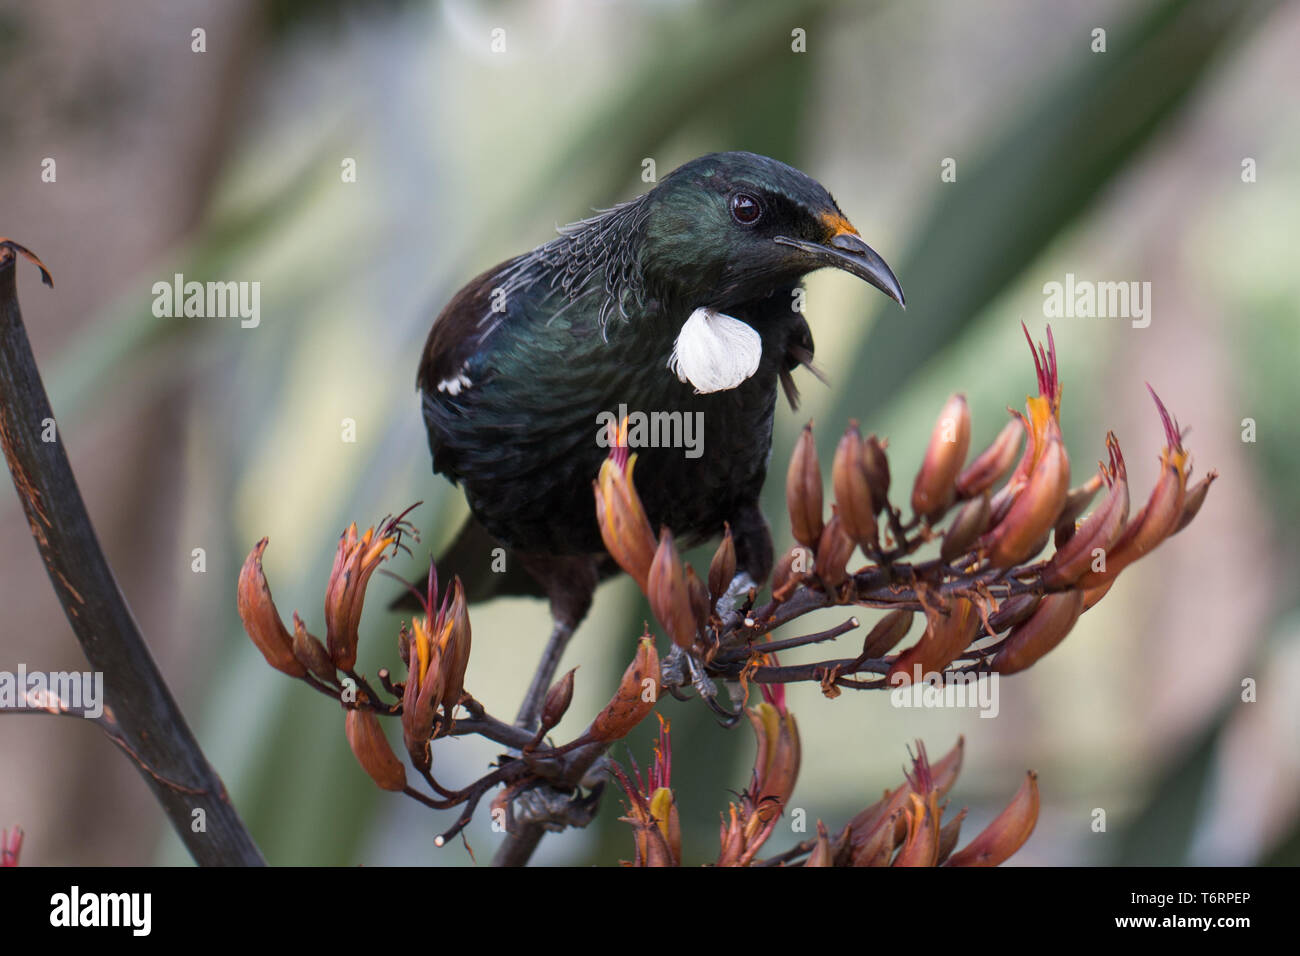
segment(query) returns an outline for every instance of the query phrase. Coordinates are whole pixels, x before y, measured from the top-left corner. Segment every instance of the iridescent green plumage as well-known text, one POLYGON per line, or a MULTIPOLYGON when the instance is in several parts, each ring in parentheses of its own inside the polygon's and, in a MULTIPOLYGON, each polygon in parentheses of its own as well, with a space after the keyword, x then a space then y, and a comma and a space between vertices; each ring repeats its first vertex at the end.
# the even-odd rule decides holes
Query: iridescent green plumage
MULTIPOLYGON (((728 522, 734 531, 740 569, 760 582, 773 563, 770 535, 756 506, 768 462, 779 381, 794 395, 789 371, 812 357, 812 340, 794 293, 805 273, 829 264, 860 276, 901 302, 901 291, 889 268, 864 244, 822 185, 783 163, 750 153, 719 153, 685 164, 640 198, 563 229, 555 240, 483 273, 459 292, 434 323, 417 377, 435 469, 461 484, 480 529, 469 528, 439 567, 465 577, 473 597, 503 591, 546 593, 559 619, 573 627, 587 610, 595 580, 612 569, 596 528, 591 483, 607 450, 598 440, 600 416, 618 409, 703 415, 703 454, 692 459, 679 448, 638 448, 637 487, 651 521, 689 542, 719 535, 728 522), (746 324, 762 338, 755 372, 733 387, 703 394, 668 368, 687 319, 698 309, 714 310, 746 324), (528 574, 492 574, 489 552, 494 541, 508 548, 528 574)), ((710 356, 688 341, 697 366, 710 356)))

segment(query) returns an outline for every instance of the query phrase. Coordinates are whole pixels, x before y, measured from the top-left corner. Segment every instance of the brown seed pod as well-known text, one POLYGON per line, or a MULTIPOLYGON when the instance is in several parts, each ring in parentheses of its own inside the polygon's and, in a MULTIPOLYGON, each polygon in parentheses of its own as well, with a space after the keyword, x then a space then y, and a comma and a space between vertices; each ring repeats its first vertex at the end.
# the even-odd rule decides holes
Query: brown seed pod
POLYGON ((795 540, 809 547, 815 547, 823 531, 823 492, 821 475, 811 423, 805 426, 795 444, 788 469, 786 481, 786 498, 792 532, 795 540))

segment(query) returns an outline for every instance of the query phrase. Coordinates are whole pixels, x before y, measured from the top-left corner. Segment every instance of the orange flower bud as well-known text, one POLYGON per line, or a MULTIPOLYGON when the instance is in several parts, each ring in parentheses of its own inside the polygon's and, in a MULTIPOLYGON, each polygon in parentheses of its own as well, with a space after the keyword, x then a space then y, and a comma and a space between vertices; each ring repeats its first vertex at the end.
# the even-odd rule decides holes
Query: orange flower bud
POLYGON ((410 652, 410 666, 404 691, 401 721, 405 746, 416 768, 427 770, 430 764, 429 749, 438 704, 443 694, 446 673, 442 665, 440 643, 434 640, 430 633, 430 621, 418 618, 413 621, 410 652))
POLYGON ((1030 593, 1022 593, 1008 598, 1002 602, 995 612, 989 615, 989 629, 994 634, 1000 633, 1028 619, 1036 610, 1041 600, 1041 595, 1030 593))
POLYGON ((882 843, 888 843, 888 853, 892 855, 894 845, 906 832, 906 821, 903 811, 909 804, 908 795, 911 791, 909 785, 905 784, 891 791, 886 791, 881 800, 859 812, 847 824, 841 838, 847 843, 853 866, 884 865, 873 861, 881 851, 882 843))
POLYGON ((1025 427, 1022 419, 1018 417, 1007 423, 991 444, 982 452, 961 472, 956 482, 957 495, 961 498, 973 498, 990 489, 1012 466, 1015 461, 1025 427))
POLYGON ((721 827, 721 849, 717 866, 724 867, 741 867, 750 865, 780 818, 773 816, 765 821, 759 813, 752 799, 746 794, 742 796, 740 808, 732 803, 721 827))
POLYGON ((834 457, 832 471, 832 485, 834 490, 838 516, 846 534, 865 550, 873 548, 878 540, 874 508, 866 469, 864 444, 856 422, 852 422, 841 438, 834 457))
POLYGON ((1108 592, 1114 584, 1115 579, 1113 576, 1110 580, 1100 585, 1084 590, 1084 600, 1083 609, 1085 612, 1098 603, 1108 592))
POLYGON ((1083 610, 1084 592, 1076 590, 1045 595, 1032 616, 1014 628, 999 648, 992 663, 992 668, 1002 674, 1011 674, 1026 669, 1059 644, 1074 626, 1083 610))
POLYGON ((816 550, 814 569, 824 588, 829 592, 835 592, 847 578, 847 564, 855 548, 854 540, 845 532, 839 516, 834 515, 824 528, 816 550))
POLYGON ((237 586, 237 602, 240 618, 250 638, 271 666, 293 677, 304 677, 308 670, 294 655, 293 642, 276 609, 262 566, 262 555, 268 543, 268 538, 262 538, 250 553, 241 570, 237 586))
POLYGON ((914 484, 912 499, 913 512, 933 522, 943 514, 952 502, 956 492, 955 483, 966 457, 970 441, 970 413, 964 395, 957 394, 951 397, 945 405, 933 429, 929 445, 914 484))
POLYGON ((726 592, 736 574, 737 562, 733 537, 729 525, 711 561, 708 576, 708 584, 710 595, 715 602, 726 592))
POLYGON ((1187 527, 1199 512, 1207 495, 1210 485, 1219 477, 1217 471, 1212 470, 1200 481, 1186 491, 1181 517, 1171 536, 1180 532, 1187 527))
POLYGON ((623 675, 618 689, 612 699, 594 720, 587 734, 594 740, 609 742, 623 738, 654 709, 660 690, 660 671, 659 658, 652 639, 648 633, 639 642, 635 657, 623 675))
POLYGON ((953 819, 943 825, 939 833, 939 847, 935 865, 942 865, 951 855, 959 839, 961 826, 967 814, 967 810, 963 808, 953 819))
POLYGON ((908 609, 895 609, 884 616, 873 627, 864 640, 861 656, 865 659, 877 659, 886 655, 905 638, 912 624, 913 612, 908 609))
POLYGON ((863 444, 863 465, 868 481, 871 497, 876 513, 880 512, 887 503, 891 477, 885 446, 874 433, 868 435, 863 444))
POLYGON ((687 650, 694 644, 697 633, 697 624, 692 605, 691 596, 680 556, 677 551, 671 531, 664 527, 661 532, 659 544, 648 573, 646 594, 653 612, 674 643, 687 650))
POLYGON ((471 651, 472 637, 465 592, 458 575, 452 582, 452 595, 450 605, 440 616, 439 641, 439 654, 440 666, 444 670, 442 691, 440 702, 449 721, 463 693, 464 679, 471 651))
POLYGON ((1058 437, 1050 437, 1023 490, 1014 500, 1003 519, 981 539, 980 546, 985 549, 994 567, 1009 568, 1034 553, 1035 546, 1044 543, 1064 505, 1069 486, 1069 460, 1063 443, 1058 437))
POLYGON ((910 789, 908 804, 903 810, 906 829, 903 845, 893 862, 893 866, 911 866, 928 867, 936 865, 940 848, 940 820, 942 813, 939 807, 941 795, 923 743, 918 741, 918 749, 913 761, 913 771, 907 774, 907 782, 910 789))
POLYGON ((1077 522, 1102 486, 1109 483, 1106 479, 1106 469, 1103 464, 1098 472, 1093 474, 1085 483, 1068 491, 1063 509, 1054 528, 1055 544, 1059 550, 1074 534, 1077 522))
POLYGON ((680 866, 681 850, 681 831, 680 818, 674 792, 666 787, 660 787, 651 794, 649 801, 649 813, 654 831, 662 838, 653 841, 646 839, 643 850, 648 866, 680 866))
POLYGON ((1186 451, 1182 448, 1179 427, 1149 385, 1166 431, 1167 444, 1161 453, 1161 473, 1144 508, 1127 525, 1105 557, 1106 569, 1100 572, 1089 571, 1078 580, 1079 587, 1088 590, 1113 579, 1125 568, 1151 551, 1174 531, 1182 519, 1190 460, 1186 451))
POLYGON ((293 616, 294 627, 293 644, 294 655, 314 676, 327 683, 333 683, 337 677, 336 670, 326 649, 319 639, 308 633, 299 615, 295 612, 293 616))
POLYGON ((559 723, 571 704, 574 690, 575 680, 574 675, 577 669, 575 666, 549 688, 544 701, 541 714, 541 725, 543 729, 548 731, 559 723))
MULTIPOLYGON (((890 865, 900 832, 905 835, 910 827, 910 818, 905 810, 899 809, 872 831, 862 844, 854 849, 850 863, 854 867, 882 867, 890 865)), ((904 786, 897 791, 904 804, 910 804, 910 794, 904 786)))
POLYGON ((822 821, 818 820, 817 827, 818 833, 817 842, 803 865, 806 867, 834 867, 834 857, 826 827, 822 821))
POLYGON ((325 595, 326 642, 331 659, 337 668, 346 672, 351 671, 356 663, 359 625, 368 581, 385 557, 388 547, 397 541, 396 533, 377 535, 373 526, 358 538, 357 527, 353 522, 341 537, 325 595))
POLYGON ((406 785, 406 776, 404 766, 396 756, 383 731, 376 716, 370 709, 354 708, 347 711, 345 725, 347 740, 360 765, 381 789, 392 791, 402 791, 406 785))
POLYGON ((905 839, 909 829, 910 796, 914 794, 928 798, 932 793, 939 800, 943 799, 954 784, 960 771, 964 752, 964 738, 960 737, 954 747, 938 763, 930 764, 926 755, 924 745, 919 743, 913 771, 908 777, 907 783, 892 791, 887 791, 881 800, 857 814, 848 824, 840 838, 846 844, 854 866, 880 866, 888 864, 898 841, 905 839))
POLYGON ((941 798, 945 797, 954 785, 962 767, 964 756, 964 736, 959 736, 955 746, 937 762, 930 765, 930 774, 933 782, 933 786, 941 798))
POLYGON ((940 672, 959 656, 972 641, 981 622, 978 611, 969 599, 957 597, 952 599, 946 615, 939 611, 926 610, 927 628, 918 643, 902 653, 888 672, 888 683, 892 686, 905 686, 913 683, 918 668, 922 678, 931 673, 940 672))
POLYGON ((691 565, 685 565, 685 579, 692 612, 697 629, 702 631, 708 624, 711 615, 712 605, 707 585, 699 579, 691 565))
POLYGON ((788 469, 786 481, 786 498, 792 530, 795 540, 809 547, 814 547, 820 538, 823 528, 823 494, 822 481, 811 423, 805 426, 795 444, 788 469))
POLYGON ((621 767, 614 765, 613 772, 628 797, 628 816, 621 818, 635 827, 636 858, 632 866, 680 866, 682 840, 680 820, 674 793, 671 788, 671 744, 669 723, 660 715, 660 730, 653 763, 645 779, 634 765, 634 776, 631 780, 621 767))
POLYGON ((902 867, 931 867, 936 865, 939 849, 939 813, 936 796, 933 792, 924 798, 914 792, 908 795, 910 806, 904 811, 908 826, 905 841, 892 865, 902 867))
POLYGON ((773 599, 779 602, 785 600, 794 588, 814 566, 813 550, 800 544, 781 554, 771 575, 771 584, 773 599))
POLYGON ((1088 571, 1098 549, 1104 554, 1111 549, 1121 534, 1128 517, 1129 497, 1125 464, 1118 443, 1111 434, 1106 440, 1112 457, 1110 468, 1103 468, 1102 476, 1109 487, 1108 494, 1094 511, 1056 551, 1043 572, 1043 581, 1049 588, 1075 582, 1088 571))
POLYGON ((1005 810, 964 848, 948 859, 946 866, 997 866, 1014 854, 1025 843, 1035 827, 1039 810, 1039 796, 1035 774, 1031 771, 1026 776, 1025 782, 1005 810))
POLYGON ((350 579, 349 566, 358 544, 357 529, 355 522, 350 524, 340 538, 325 595, 325 612, 327 644, 332 659, 338 669, 349 670, 355 666, 356 644, 347 628, 347 622, 350 616, 348 585, 350 579))
POLYGON ((967 553, 989 526, 991 518, 991 511, 989 495, 986 490, 978 496, 970 499, 959 511, 944 535, 940 553, 941 559, 949 562, 967 553))
MULTIPOLYGON (((794 716, 781 705, 765 700, 747 711, 758 745, 753 774, 754 784, 752 789, 759 816, 765 823, 774 816, 779 816, 793 792, 801 762, 801 745, 794 716)), ((764 686, 765 697, 769 692, 768 688, 764 686)))
POLYGON ((626 448, 615 445, 611 450, 611 455, 602 463, 597 479, 594 483, 597 521, 606 549, 623 570, 631 575, 645 593, 650 568, 656 549, 655 537, 632 481, 636 455, 628 455, 626 448))
MULTIPOLYGON (((1060 440, 1059 415, 1062 388, 1059 377, 1053 337, 1049 326, 1047 330, 1048 346, 1044 348, 1035 346, 1026 326, 1021 325, 1030 346, 1035 365, 1039 395, 1027 397, 1026 408, 1029 416, 1010 410, 1028 434, 1028 441, 1019 463, 1006 484, 991 500, 992 522, 995 529, 1002 523, 1028 484, 1052 440, 1060 440)), ((1032 553, 1033 543, 1041 537, 1037 534, 1028 539, 1026 554, 1032 553)))

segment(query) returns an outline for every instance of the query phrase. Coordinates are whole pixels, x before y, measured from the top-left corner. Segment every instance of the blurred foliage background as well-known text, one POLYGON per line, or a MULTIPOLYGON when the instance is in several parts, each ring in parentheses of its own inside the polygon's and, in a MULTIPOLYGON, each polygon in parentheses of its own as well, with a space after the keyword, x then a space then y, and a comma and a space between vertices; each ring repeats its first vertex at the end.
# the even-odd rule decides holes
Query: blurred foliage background
MULTIPOLYGON (((812 416, 826 460, 848 417, 889 438, 898 484, 906 484, 945 396, 967 393, 980 446, 1034 385, 1019 323, 1042 335, 1045 281, 1151 281, 1152 324, 1072 317, 1054 322, 1065 378, 1064 428, 1080 474, 1109 427, 1125 442, 1135 489, 1150 487, 1161 432, 1142 383, 1149 380, 1190 431, 1197 469, 1222 473, 1197 524, 1126 576, 1053 656, 1002 686, 1000 716, 897 709, 879 692, 824 700, 814 685, 790 691, 804 741, 804 770, 792 804, 835 827, 896 782, 914 738, 940 753, 965 734, 968 765, 953 795, 974 832, 1009 799, 1026 767, 1039 771, 1044 804, 1038 829, 1017 863, 1300 863, 1300 754, 1298 550, 1300 295, 1293 227, 1300 218, 1300 6, 1265 2, 828 2, 824 0, 350 3, 136 0, 105 6, 56 1, 0 6, 0 231, 36 249, 55 273, 55 293, 22 276, 23 307, 66 443, 103 543, 168 678, 268 860, 282 864, 469 864, 459 845, 435 851, 431 837, 451 822, 373 788, 349 755, 336 709, 268 669, 243 635, 233 606, 236 569, 255 540, 269 534, 266 568, 279 605, 320 630, 320 599, 338 531, 419 500, 425 548, 440 548, 466 511, 459 492, 431 474, 413 383, 418 351, 435 312, 470 275, 548 238, 554 226, 641 192, 642 160, 653 157, 660 175, 699 153, 743 147, 794 163, 824 183, 907 289, 905 316, 847 276, 818 274, 809 281, 809 314, 830 389, 807 379, 800 414, 780 413, 772 470, 781 475, 796 429, 812 416), (189 279, 260 281, 262 322, 153 318, 151 285, 180 271, 189 279), (1243 679, 1258 682, 1258 702, 1241 702, 1243 679), (505 28, 506 53, 489 52, 495 27, 505 28), (357 442, 341 442, 342 419, 356 420, 357 442), (44 158, 57 160, 57 182, 41 181, 44 158), (357 161, 357 182, 340 181, 345 158, 357 161), (191 51, 193 29, 206 30, 206 53, 191 51), (792 30, 806 31, 806 53, 792 51, 792 30), (956 182, 940 181, 943 160, 955 161, 956 182)), ((0 719, 0 823, 26 829, 25 863, 125 864, 187 860, 134 771, 91 727, 40 718, 0 719)), ((0 668, 77 669, 81 660, 10 493, 3 492, 0 516, 9 546, 0 552, 0 668)), ((752 734, 719 729, 699 706, 666 701, 689 859, 715 855, 717 814, 747 780, 752 734)), ((472 609, 476 641, 467 684, 495 713, 513 714, 548 626, 542 602, 502 601, 472 609)), ((607 697, 647 614, 633 584, 606 584, 565 660, 581 664, 575 703, 559 733, 576 731, 607 697)), ((595 826, 543 842, 541 863, 610 863, 632 852, 610 792, 595 826)), ((395 584, 377 578, 363 629, 362 670, 396 665, 396 621, 380 609, 395 584)), ((435 749, 440 779, 457 784, 480 774, 495 748, 463 739, 435 749)), ((788 545, 777 479, 766 502, 781 545, 788 545)), ((480 862, 496 844, 483 818, 468 833, 480 862)), ((642 765, 649 757, 649 726, 628 743, 642 765)), ((781 850, 803 836, 780 828, 770 847, 781 850)))

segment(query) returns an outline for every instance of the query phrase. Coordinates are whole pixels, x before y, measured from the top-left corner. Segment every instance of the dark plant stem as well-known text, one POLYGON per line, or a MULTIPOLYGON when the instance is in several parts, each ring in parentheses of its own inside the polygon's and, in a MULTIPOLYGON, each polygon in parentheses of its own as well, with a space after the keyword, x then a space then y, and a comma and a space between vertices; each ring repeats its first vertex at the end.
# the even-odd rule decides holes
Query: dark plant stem
POLYGON ((516 833, 509 834, 499 847, 492 860, 492 865, 496 867, 523 867, 527 865, 545 833, 543 828, 535 824, 527 824, 516 833))
POLYGON ((21 317, 16 288, 16 256, 29 254, 16 244, 0 238, 0 441, 32 533, 61 605, 91 667, 104 675, 105 712, 111 715, 115 742, 130 756, 195 861, 202 865, 264 865, 265 861, 231 803, 221 780, 207 761, 150 654, 96 538, 59 435, 53 442, 41 439, 54 419, 21 317))

